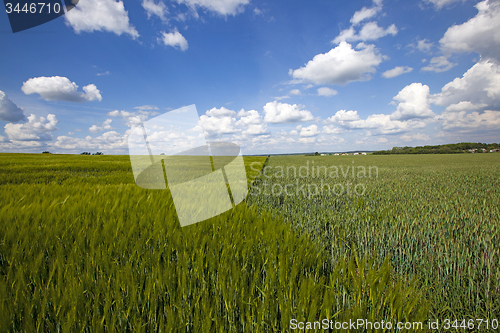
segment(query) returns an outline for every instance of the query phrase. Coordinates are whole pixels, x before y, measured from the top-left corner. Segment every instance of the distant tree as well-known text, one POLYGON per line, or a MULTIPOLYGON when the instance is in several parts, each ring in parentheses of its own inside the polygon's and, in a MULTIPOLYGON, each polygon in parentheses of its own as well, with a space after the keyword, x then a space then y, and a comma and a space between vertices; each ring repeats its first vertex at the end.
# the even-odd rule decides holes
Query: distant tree
POLYGON ((50 152, 48 151, 43 151, 42 154, 50 154, 50 152))
POLYGON ((320 155, 319 152, 314 152, 316 153, 313 155, 318 156, 320 155))
POLYGON ((432 145, 412 147, 404 146, 406 147, 393 147, 392 150, 381 151, 377 151, 372 154, 376 155, 397 154, 446 154, 467 153, 471 153, 473 149, 474 152, 483 153, 491 151, 489 150, 498 149, 500 145, 499 143, 493 143, 489 144, 483 143, 476 143, 465 142, 461 143, 440 145, 432 145))

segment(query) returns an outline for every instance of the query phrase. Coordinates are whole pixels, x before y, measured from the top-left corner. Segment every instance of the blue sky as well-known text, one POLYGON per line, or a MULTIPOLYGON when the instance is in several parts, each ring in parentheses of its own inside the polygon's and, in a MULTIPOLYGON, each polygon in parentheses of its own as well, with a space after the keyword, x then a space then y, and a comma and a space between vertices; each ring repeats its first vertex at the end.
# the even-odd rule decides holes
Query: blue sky
POLYGON ((498 1, 446 0, 307 1, 209 0, 127 0, 80 0, 77 7, 64 16, 37 27, 13 34, 6 14, 0 14, 0 151, 73 153, 101 151, 107 154, 127 154, 127 135, 133 126, 180 107, 195 104, 200 116, 199 124, 208 140, 237 142, 246 154, 389 149, 394 146, 437 144, 467 141, 500 142, 500 5, 498 1))

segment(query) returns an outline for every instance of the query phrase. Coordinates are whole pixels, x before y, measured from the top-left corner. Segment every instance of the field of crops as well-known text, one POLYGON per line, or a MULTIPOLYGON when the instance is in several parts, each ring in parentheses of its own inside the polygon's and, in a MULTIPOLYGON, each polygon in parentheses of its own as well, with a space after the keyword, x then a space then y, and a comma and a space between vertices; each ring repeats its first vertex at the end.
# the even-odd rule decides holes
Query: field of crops
POLYGON ((324 248, 333 260, 358 254, 367 254, 381 261, 388 256, 396 274, 408 280, 416 278, 430 304, 429 318, 447 319, 500 319, 500 154, 467 154, 469 155, 381 156, 277 156, 269 159, 266 172, 259 177, 258 184, 252 189, 247 202, 267 211, 271 211, 285 220, 299 233, 308 235, 324 248))
MULTIPOLYGON (((311 321, 327 318, 334 320, 364 319, 368 320, 423 321, 427 315, 427 300, 411 281, 406 282, 394 275, 389 260, 379 264, 365 255, 331 258, 308 234, 295 232, 290 225, 244 202, 232 210, 206 221, 180 228, 169 191, 143 189, 134 185, 128 156, 82 156, 1 154, 0 164, 0 332, 280 332, 289 330, 290 320, 311 321)), ((266 159, 259 157, 245 157, 245 165, 250 182, 266 159)))

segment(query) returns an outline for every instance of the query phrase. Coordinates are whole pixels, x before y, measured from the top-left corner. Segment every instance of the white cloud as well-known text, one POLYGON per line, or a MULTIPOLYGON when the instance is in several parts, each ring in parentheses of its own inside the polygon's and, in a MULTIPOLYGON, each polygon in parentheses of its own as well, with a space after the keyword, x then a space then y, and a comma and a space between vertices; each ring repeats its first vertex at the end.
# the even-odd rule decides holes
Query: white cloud
POLYGON ((344 131, 340 128, 336 127, 332 125, 326 125, 322 127, 322 132, 326 134, 339 134, 343 132, 344 131))
POLYGON ((125 111, 121 111, 115 110, 113 111, 111 111, 106 115, 111 116, 117 117, 119 116, 126 117, 130 117, 134 115, 134 113, 129 112, 125 111))
POLYGON ((159 113, 153 111, 139 110, 138 112, 134 112, 122 111, 115 110, 113 111, 108 112, 107 116, 118 117, 122 117, 125 121, 127 126, 132 127, 140 124, 145 122, 149 116, 155 115, 159 113))
MULTIPOLYGON (((291 95, 297 96, 301 95, 301 91, 298 89, 294 89, 290 91, 289 92, 287 95, 279 96, 274 97, 275 100, 279 100, 291 98, 291 95)), ((281 88, 280 90, 282 90, 281 88)))
POLYGON ((411 72, 413 69, 412 67, 404 66, 398 66, 390 70, 385 71, 382 75, 385 78, 391 78, 407 73, 411 72))
POLYGON ((360 120, 360 118, 356 111, 352 111, 352 110, 348 111, 344 110, 340 110, 335 113, 335 115, 328 118, 327 121, 338 123, 341 125, 345 125, 346 122, 350 122, 360 120))
POLYGON ((311 112, 306 110, 300 110, 300 106, 296 104, 290 105, 292 104, 282 103, 275 101, 266 104, 263 109, 265 114, 264 121, 271 123, 288 123, 305 121, 309 121, 313 119, 311 112))
POLYGON ((44 117, 38 117, 32 114, 27 117, 28 121, 27 123, 19 124, 14 124, 10 123, 6 124, 4 128, 6 133, 10 140, 15 141, 48 141, 52 139, 51 131, 57 130, 56 126, 58 122, 55 115, 49 113, 46 118, 44 117))
POLYGON ((291 98, 290 97, 289 95, 285 95, 283 96, 278 96, 274 97, 275 100, 279 100, 291 98))
POLYGON ((354 31, 354 29, 352 26, 348 29, 342 31, 332 42, 332 43, 336 44, 345 41, 365 41, 376 40, 382 37, 389 35, 396 35, 398 31, 394 24, 385 29, 378 26, 377 22, 367 22, 361 29, 357 35, 354 31))
POLYGON ((202 115, 200 118, 200 125, 206 133, 208 137, 213 137, 225 134, 229 134, 236 133, 239 131, 236 127, 236 120, 232 117, 216 117, 212 116, 202 115))
POLYGON ((10 100, 4 92, 0 90, 0 120, 5 121, 12 122, 16 122, 27 119, 24 114, 23 110, 10 100))
POLYGON ((174 31, 169 33, 163 32, 162 33, 162 37, 158 38, 158 42, 162 42, 163 44, 167 46, 171 46, 175 48, 179 48, 182 52, 188 49, 188 43, 184 36, 175 29, 174 31))
POLYGON ((399 137, 405 141, 412 141, 416 140, 421 141, 426 141, 430 140, 430 137, 428 135, 422 133, 418 133, 414 134, 404 134, 399 137))
POLYGON ((327 121, 338 124, 347 129, 362 129, 366 130, 367 135, 376 135, 397 134, 407 132, 413 128, 422 128, 426 126, 425 122, 413 120, 403 121, 392 119, 391 115, 379 114, 372 114, 365 119, 361 119, 356 111, 351 111, 339 110, 335 115, 328 118, 327 121))
POLYGON ((236 115, 236 112, 232 110, 227 109, 223 107, 219 108, 221 109, 213 108, 211 109, 206 112, 206 115, 212 117, 224 117, 229 116, 231 117, 236 115))
POLYGON ((122 149, 127 147, 127 141, 128 131, 123 135, 114 131, 110 131, 104 133, 100 136, 93 138, 90 136, 83 138, 77 138, 66 136, 58 136, 54 146, 58 148, 70 150, 91 150, 89 149, 107 150, 122 149))
POLYGON ((348 127, 352 129, 368 129, 367 133, 371 135, 390 134, 396 134, 406 132, 411 129, 410 124, 406 122, 391 119, 391 115, 379 114, 375 114, 368 116, 366 120, 361 120, 348 123, 349 125, 348 127))
POLYGON ((482 103, 478 104, 474 104, 468 101, 461 101, 461 102, 454 104, 449 105, 445 110, 447 112, 465 111, 476 110, 481 110, 487 107, 489 105, 482 103))
POLYGON ((356 34, 355 30, 353 26, 350 27, 350 28, 342 30, 338 36, 331 41, 331 43, 337 44, 343 41, 352 40, 355 38, 356 34))
POLYGON ((211 11, 220 15, 226 16, 229 15, 235 15, 243 12, 245 5, 249 4, 251 0, 177 0, 178 3, 183 3, 187 5, 193 9, 200 8, 211 11))
POLYGON ((422 52, 430 52, 431 48, 433 47, 433 43, 431 42, 427 42, 427 39, 422 39, 424 40, 419 40, 416 45, 416 48, 422 52))
POLYGON ((158 17, 163 21, 167 21, 167 19, 166 15, 168 14, 168 10, 166 6, 161 0, 157 3, 156 4, 154 0, 143 0, 142 2, 142 6, 146 11, 149 20, 149 18, 154 15, 158 17))
POLYGON ((298 141, 305 144, 311 144, 316 142, 316 138, 314 137, 300 137, 298 141))
POLYGON ((328 97, 333 96, 337 94, 337 91, 333 89, 326 87, 322 87, 317 89, 318 96, 324 96, 328 97))
POLYGON ((246 111, 243 109, 238 112, 221 107, 220 109, 214 108, 208 110, 205 114, 201 116, 199 124, 204 131, 206 136, 211 138, 229 134, 240 134, 240 139, 248 139, 248 137, 264 135, 269 133, 267 126, 259 112, 255 110, 246 111))
POLYGON ((103 125, 95 125, 95 124, 90 127, 89 130, 91 133, 95 133, 100 132, 104 130, 108 130, 112 129, 111 125, 112 119, 107 119, 101 124, 103 125))
POLYGON ((118 35, 125 33, 129 35, 134 39, 140 36, 135 28, 129 22, 128 12, 125 10, 123 1, 107 0, 86 0, 84 1, 80 1, 77 6, 70 11, 66 13, 65 17, 67 25, 71 26, 77 34, 83 31, 87 32, 100 31, 105 31, 112 32, 118 35))
POLYGON ((430 118, 435 116, 435 115, 430 108, 429 95, 429 87, 420 83, 412 83, 401 90, 393 99, 399 102, 396 111, 390 116, 392 120, 407 120, 417 118, 430 118))
POLYGON ((483 1, 476 4, 478 14, 466 22, 460 25, 454 25, 447 30, 440 42, 443 52, 477 52, 481 55, 482 60, 493 59, 500 64, 500 3, 497 1, 483 1))
POLYGON ((428 66, 421 68, 422 71, 426 71, 443 72, 448 70, 455 66, 457 64, 452 63, 444 56, 440 56, 438 57, 433 57, 430 61, 430 62, 429 66, 428 66))
POLYGON ((370 73, 376 73, 376 67, 384 60, 374 45, 358 44, 359 51, 353 49, 349 43, 342 41, 338 46, 332 49, 328 53, 322 54, 318 54, 303 67, 295 70, 290 70, 289 74, 295 79, 295 83, 310 82, 318 85, 323 84, 345 84, 355 81, 363 81, 371 79, 370 73))
POLYGON ((307 127, 301 127, 299 136, 300 135, 302 137, 312 137, 317 135, 321 132, 318 129, 317 125, 314 125, 314 124, 307 127))
POLYGON ((462 2, 465 0, 424 0, 428 3, 432 3, 436 8, 437 9, 441 9, 442 7, 450 5, 456 2, 462 2))
POLYGON ((62 101, 77 102, 92 101, 96 100, 101 101, 102 97, 99 90, 93 83, 83 87, 83 92, 77 91, 78 85, 65 77, 54 76, 52 77, 39 77, 31 78, 23 83, 22 90, 26 95, 35 93, 39 94, 44 100, 51 101, 62 101))
POLYGON ((381 1, 374 1, 374 6, 370 8, 364 7, 360 10, 355 12, 350 21, 353 25, 356 25, 365 20, 370 18, 374 16, 379 12, 382 10, 381 1))
POLYGON ((500 107, 500 66, 490 61, 480 61, 473 66, 464 74, 462 78, 456 78, 452 81, 448 83, 443 87, 441 92, 432 96, 432 102, 438 105, 446 106, 466 101, 475 104, 486 104, 491 108, 496 108, 500 107))
POLYGON ((237 126, 243 129, 243 135, 262 135, 270 133, 267 128, 267 125, 261 115, 258 111, 254 110, 247 111, 241 110, 238 114, 241 118, 236 122, 236 126, 237 126))
POLYGON ((476 111, 468 113, 467 111, 449 112, 443 112, 439 119, 443 120, 443 130, 457 130, 461 132, 470 132, 479 131, 483 132, 489 131, 493 131, 497 132, 500 127, 500 111, 487 110, 483 112, 478 112, 476 111))

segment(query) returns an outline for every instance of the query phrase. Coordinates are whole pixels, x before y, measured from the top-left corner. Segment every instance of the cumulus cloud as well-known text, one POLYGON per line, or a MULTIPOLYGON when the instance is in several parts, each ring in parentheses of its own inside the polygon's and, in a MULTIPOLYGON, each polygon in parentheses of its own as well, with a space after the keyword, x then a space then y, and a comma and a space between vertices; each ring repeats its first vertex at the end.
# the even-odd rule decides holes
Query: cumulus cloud
POLYGON ((217 14, 224 16, 231 15, 235 15, 243 12, 245 5, 249 4, 251 0, 177 0, 177 2, 185 4, 195 10, 199 8, 210 11, 217 14))
POLYGON ((477 3, 476 7, 478 11, 477 15, 461 25, 454 25, 448 29, 440 41, 441 47, 444 53, 463 52, 478 52, 481 56, 483 60, 491 59, 500 64, 500 2, 489 0, 477 3))
POLYGON ((99 90, 93 83, 83 87, 83 92, 77 91, 78 86, 75 82, 71 82, 67 77, 52 76, 54 77, 38 77, 32 78, 23 83, 22 90, 26 95, 35 93, 39 94, 44 100, 51 101, 60 101, 79 102, 92 101, 96 100, 101 101, 102 97, 99 90))
POLYGON ((361 43, 356 47, 358 50, 353 49, 349 43, 342 41, 338 46, 332 49, 328 53, 322 54, 318 54, 303 67, 295 70, 290 70, 289 73, 295 80, 291 82, 297 83, 310 82, 318 85, 325 84, 345 84, 355 81, 363 81, 371 79, 371 74, 376 72, 375 68, 383 61, 383 57, 373 45, 368 45, 361 43))
POLYGON ((55 115, 49 113, 46 118, 44 117, 38 117, 32 113, 31 115, 27 117, 28 121, 27 123, 19 124, 14 124, 10 123, 6 124, 4 128, 7 135, 10 140, 15 141, 48 141, 52 140, 52 136, 50 132, 57 130, 56 126, 58 122, 55 115))
POLYGON ((447 112, 465 111, 476 110, 481 110, 487 107, 489 105, 482 103, 478 104, 474 104, 468 101, 461 101, 461 102, 447 106, 445 110, 447 112))
POLYGON ((89 130, 92 133, 97 133, 105 130, 109 130, 112 129, 111 125, 112 119, 107 119, 101 124, 103 125, 95 125, 95 124, 90 127, 89 130))
POLYGON ((16 122, 27 119, 24 114, 23 110, 10 100, 4 92, 0 90, 0 120, 5 121, 12 122, 16 122))
POLYGON ((223 107, 219 108, 221 109, 213 108, 211 109, 206 112, 206 115, 212 117, 217 117, 219 118, 229 116, 235 116, 236 114, 236 112, 232 110, 227 109, 223 107))
POLYGON ((326 87, 322 87, 317 89, 318 96, 324 96, 328 97, 333 96, 337 94, 337 91, 333 89, 326 87))
POLYGON ((289 94, 290 95, 301 95, 301 93, 299 89, 294 89, 290 91, 289 94))
POLYGON ((292 104, 282 103, 275 101, 266 104, 263 109, 265 114, 264 121, 271 123, 289 123, 314 120, 310 111, 305 110, 301 110, 300 106, 296 104, 290 105, 292 104))
POLYGON ((366 130, 367 135, 377 135, 398 134, 407 132, 414 128, 422 128, 426 126, 424 122, 416 120, 412 120, 404 121, 392 119, 391 115, 381 114, 374 114, 369 116, 365 119, 361 119, 356 111, 338 110, 336 114, 328 118, 326 121, 337 124, 347 129, 362 129, 366 130))
POLYGON ((345 126, 350 122, 360 120, 360 118, 356 111, 351 110, 349 111, 343 110, 339 110, 332 116, 327 119, 327 121, 338 123, 343 126, 345 126))
POLYGON ((401 90, 393 99, 399 102, 396 111, 389 117, 394 120, 407 120, 417 118, 427 118, 434 117, 435 115, 430 108, 429 95, 429 87, 420 83, 412 83, 401 90))
POLYGON ((452 63, 444 56, 439 56, 437 57, 433 57, 430 61, 430 62, 429 66, 428 66, 421 68, 422 71, 426 71, 443 72, 448 70, 455 66, 457 64, 452 63))
POLYGON ((443 112, 443 114, 438 118, 443 121, 443 130, 457 130, 460 132, 474 132, 497 131, 500 127, 500 111, 487 110, 483 112, 474 111, 472 112, 463 111, 453 112, 443 112))
POLYGON ((255 110, 246 111, 242 110, 238 114, 241 118, 236 122, 236 126, 243 129, 242 134, 247 135, 253 136, 260 135, 269 134, 267 127, 267 125, 259 112, 255 110))
POLYGON ((221 107, 222 108, 213 108, 209 110, 203 115, 200 118, 199 124, 207 137, 212 138, 230 134, 238 135, 238 139, 245 140, 251 137, 264 135, 269 133, 267 125, 259 112, 255 110, 246 111, 242 109, 238 112, 221 107))
POLYGON ((161 33, 163 37, 159 38, 158 37, 158 42, 162 42, 163 44, 167 46, 171 46, 175 48, 179 48, 182 52, 188 49, 188 43, 184 36, 175 29, 174 31, 168 33, 164 32, 161 33))
POLYGON ((230 116, 215 116, 201 115, 199 123, 200 125, 207 135, 209 137, 214 137, 226 134, 231 134, 236 133, 239 131, 236 127, 236 119, 230 116))
POLYGON ((407 73, 411 72, 413 69, 412 67, 404 66, 398 66, 390 70, 385 71, 382 75, 385 78, 391 78, 407 73))
POLYGON ((427 39, 420 40, 416 39, 418 40, 414 43, 408 44, 408 47, 415 49, 417 49, 422 52, 429 53, 432 47, 433 47, 433 43, 428 41, 427 39))
POLYGON ((354 41, 365 41, 376 40, 380 38, 384 37, 388 35, 396 35, 398 31, 394 23, 385 29, 379 26, 378 26, 377 22, 369 22, 364 24, 361 30, 356 34, 353 26, 348 29, 342 31, 336 38, 331 41, 335 44, 345 41, 351 42, 354 41))
POLYGON ((222 108, 213 108, 209 110, 203 115, 200 118, 199 124, 204 131, 206 136, 210 138, 217 137, 228 134, 236 134, 240 135, 240 139, 245 139, 249 137, 269 134, 267 126, 259 112, 255 110, 246 111, 243 109, 238 112, 221 107, 222 108))
POLYGON ((299 135, 302 137, 312 137, 317 135, 321 132, 318 129, 317 125, 314 125, 314 124, 307 127, 302 127, 301 126, 299 135))
POLYGON ((137 112, 132 112, 115 110, 107 113, 108 116, 116 117, 120 117, 124 120, 125 120, 127 126, 132 127, 140 124, 145 122, 150 116, 158 114, 156 113, 158 112, 144 110, 140 110, 137 112))
POLYGON ((128 131, 123 135, 115 131, 110 131, 104 133, 100 136, 93 138, 90 136, 83 138, 77 138, 66 136, 58 136, 54 146, 58 148, 72 150, 88 150, 92 149, 107 150, 122 149, 127 147, 127 141, 128 131))
POLYGON ((66 20, 66 24, 74 29, 77 34, 83 31, 85 32, 102 31, 112 32, 120 36, 123 33, 130 35, 134 39, 140 36, 137 30, 129 22, 128 12, 125 10, 123 1, 107 0, 86 0, 78 2, 78 6, 75 7, 64 16, 66 20))
POLYGON ((322 132, 326 134, 339 134, 343 132, 343 130, 341 128, 333 126, 334 125, 326 125, 322 127, 322 132))
POLYGON ((159 17, 162 21, 167 21, 167 18, 168 10, 166 6, 161 0, 157 2, 156 4, 154 0, 143 0, 142 2, 142 6, 145 10, 147 14, 148 19, 152 17, 150 16, 155 16, 159 17))
POLYGON ((381 11, 382 7, 382 1, 380 0, 378 1, 374 1, 374 5, 370 8, 364 7, 360 10, 355 12, 350 21, 353 25, 356 25, 365 20, 370 18, 374 16, 379 12, 381 11))
POLYGON ((492 108, 496 108, 500 107, 500 66, 490 61, 480 61, 473 66, 460 78, 456 78, 452 81, 448 83, 442 88, 441 92, 432 96, 432 102, 438 105, 447 106, 463 102, 469 102, 475 104, 485 104, 492 108))

